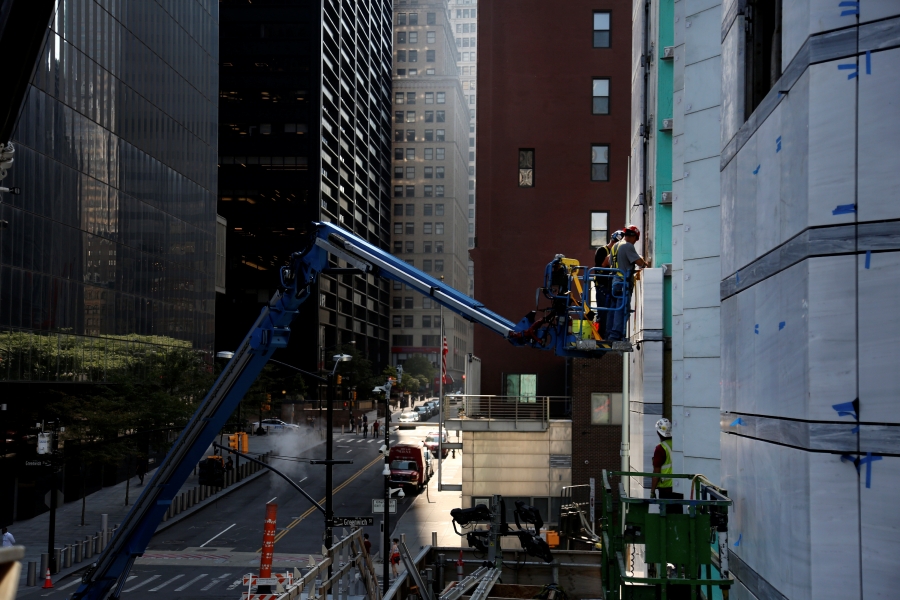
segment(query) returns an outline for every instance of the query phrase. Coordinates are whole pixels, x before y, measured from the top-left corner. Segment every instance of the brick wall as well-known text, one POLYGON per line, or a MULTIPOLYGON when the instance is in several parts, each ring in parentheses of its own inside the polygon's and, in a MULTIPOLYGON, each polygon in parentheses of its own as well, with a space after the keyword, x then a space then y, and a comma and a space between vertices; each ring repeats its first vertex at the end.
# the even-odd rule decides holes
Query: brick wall
POLYGON ((597 493, 599 498, 599 487, 602 483, 602 469, 620 470, 620 459, 621 425, 591 425, 591 393, 596 392, 622 393, 622 360, 620 356, 610 353, 601 359, 572 359, 571 386, 573 401, 572 434, 572 485, 589 484, 589 478, 594 477, 598 488, 597 493))

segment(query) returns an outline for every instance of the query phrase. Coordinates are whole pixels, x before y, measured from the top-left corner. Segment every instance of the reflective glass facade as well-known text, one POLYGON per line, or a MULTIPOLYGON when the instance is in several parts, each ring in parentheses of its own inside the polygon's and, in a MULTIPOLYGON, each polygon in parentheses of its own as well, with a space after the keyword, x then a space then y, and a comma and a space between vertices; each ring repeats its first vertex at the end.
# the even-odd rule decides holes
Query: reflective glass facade
POLYGON ((214 343, 218 44, 218 3, 214 0, 60 0, 14 138, 16 161, 3 185, 21 187, 21 195, 3 194, 0 217, 10 224, 0 231, 0 381, 103 381, 124 361, 160 346, 188 346, 210 352, 214 343))

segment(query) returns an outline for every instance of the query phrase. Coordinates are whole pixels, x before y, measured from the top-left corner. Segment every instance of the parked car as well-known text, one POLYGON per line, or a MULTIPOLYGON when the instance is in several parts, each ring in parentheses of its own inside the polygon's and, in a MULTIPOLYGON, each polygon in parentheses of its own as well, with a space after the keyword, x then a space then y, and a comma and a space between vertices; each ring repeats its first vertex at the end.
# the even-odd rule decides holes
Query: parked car
POLYGON ((439 400, 435 399, 434 400, 430 400, 425 404, 429 406, 430 406, 433 413, 434 414, 438 414, 440 411, 440 404, 439 400))
POLYGON ((401 429, 406 424, 416 423, 420 420, 420 416, 418 412, 414 411, 402 412, 399 418, 399 422, 401 429))
MULTIPOLYGON (((287 423, 279 419, 270 418, 270 419, 262 419, 262 428, 269 432, 298 431, 301 427, 295 424, 287 423)), ((260 427, 260 422, 254 422, 252 425, 254 430, 260 427)))
POLYGON ((415 411, 420 415, 420 421, 424 421, 428 420, 431 416, 431 412, 430 412, 429 408, 423 405, 423 406, 416 407, 415 411))
POLYGON ((430 453, 423 444, 399 444, 391 447, 389 456, 390 462, 390 484, 392 488, 403 487, 404 491, 417 492, 422 490, 434 472, 430 453))
MULTIPOLYGON (((434 457, 438 457, 439 447, 439 431, 431 431, 427 433, 424 443, 434 457)), ((446 458, 449 453, 449 448, 443 447, 442 458, 446 458)), ((444 445, 448 442, 446 434, 444 432, 443 441, 444 445)))

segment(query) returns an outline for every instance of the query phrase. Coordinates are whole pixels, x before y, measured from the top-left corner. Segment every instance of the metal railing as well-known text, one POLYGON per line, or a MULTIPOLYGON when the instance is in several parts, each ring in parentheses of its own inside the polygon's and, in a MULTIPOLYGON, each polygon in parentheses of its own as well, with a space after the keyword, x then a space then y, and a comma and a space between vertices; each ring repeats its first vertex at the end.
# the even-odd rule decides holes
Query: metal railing
POLYGON ((556 396, 505 396, 483 395, 447 395, 444 400, 444 419, 476 419, 542 422, 546 424, 550 419, 571 419, 572 411, 572 397, 556 396))

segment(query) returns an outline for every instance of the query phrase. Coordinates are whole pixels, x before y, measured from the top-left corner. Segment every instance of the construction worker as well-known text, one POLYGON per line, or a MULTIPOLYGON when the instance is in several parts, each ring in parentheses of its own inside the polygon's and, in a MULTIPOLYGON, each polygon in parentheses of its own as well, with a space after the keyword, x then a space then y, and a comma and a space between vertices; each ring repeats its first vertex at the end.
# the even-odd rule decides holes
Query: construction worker
MULTIPOLYGON (((623 239, 614 245, 609 255, 605 260, 603 266, 619 269, 625 273, 625 281, 620 285, 624 285, 622 295, 625 299, 626 303, 622 310, 614 310, 608 311, 606 340, 613 341, 619 341, 624 339, 625 319, 628 309, 628 301, 630 289, 633 282, 633 270, 635 265, 643 268, 649 266, 649 262, 639 255, 633 244, 639 240, 640 233, 637 227, 632 224, 623 228, 623 239)), ((610 295, 610 306, 615 306, 621 300, 610 295)), ((613 282, 614 289, 617 284, 613 282)))
MULTIPOLYGON (((607 244, 596 249, 594 260, 596 268, 603 267, 612 250, 613 246, 623 238, 624 234, 622 230, 617 230, 611 235, 607 244)), ((606 276, 599 276, 594 279, 595 289, 595 297, 596 307, 609 307, 610 278, 606 276)), ((595 317, 595 321, 599 324, 598 331, 601 339, 605 339, 606 335, 606 312, 601 310, 601 313, 595 317)))
MULTIPOLYGON (((672 449, 671 445, 672 431, 672 425, 668 418, 662 418, 657 421, 655 426, 660 442, 655 449, 652 460, 653 472, 663 475, 672 473, 672 449)), ((651 482, 651 497, 657 497, 661 499, 683 499, 683 494, 673 492, 673 479, 664 477, 652 477, 651 482)), ((670 513, 682 512, 681 507, 673 507, 672 510, 666 510, 670 513)))

